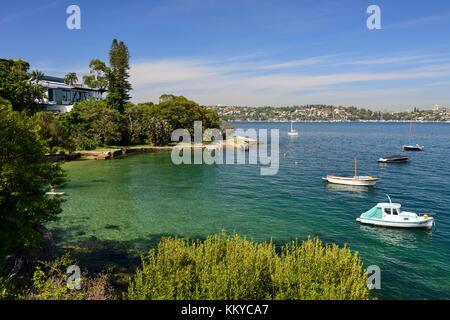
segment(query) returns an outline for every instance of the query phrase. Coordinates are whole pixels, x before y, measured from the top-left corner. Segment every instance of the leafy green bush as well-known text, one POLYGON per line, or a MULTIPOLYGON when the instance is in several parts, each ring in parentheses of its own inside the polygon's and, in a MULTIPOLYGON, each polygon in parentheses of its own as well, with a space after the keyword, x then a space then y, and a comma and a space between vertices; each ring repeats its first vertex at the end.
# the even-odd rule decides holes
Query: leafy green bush
POLYGON ((71 112, 65 116, 63 122, 66 127, 68 127, 75 140, 78 149, 92 149, 98 146, 117 145, 122 143, 124 134, 126 130, 124 120, 122 114, 115 109, 108 107, 104 100, 97 101, 93 100, 80 102, 75 104, 71 112))
POLYGON ((107 274, 102 274, 95 278, 89 278, 85 273, 81 278, 81 287, 79 290, 75 289, 69 289, 67 285, 67 276, 66 271, 68 266, 74 263, 68 254, 67 254, 55 260, 47 262, 42 262, 42 266, 37 266, 32 278, 32 287, 18 298, 28 300, 109 300, 114 299, 113 290, 109 283, 107 274))
POLYGON ((39 138, 43 143, 45 147, 47 152, 57 152, 59 148, 72 152, 75 148, 75 143, 68 130, 67 127, 63 126, 59 120, 59 117, 54 114, 54 113, 42 111, 34 114, 33 119, 35 127, 35 130, 39 138))
POLYGON ((15 292, 10 280, 8 277, 0 275, 0 300, 4 300, 9 299, 11 300, 15 298, 16 296, 15 292))
POLYGON ((155 146, 163 146, 168 144, 171 140, 172 127, 170 125, 167 120, 161 120, 153 117, 149 118, 145 116, 142 120, 143 126, 143 131, 145 132, 148 142, 155 146))
POLYGON ((147 258, 142 258, 142 269, 138 269, 130 282, 127 298, 132 300, 183 299, 222 299, 241 300, 264 299, 369 299, 369 293, 366 285, 367 275, 363 270, 362 263, 356 252, 353 255, 348 247, 340 248, 336 245, 323 245, 319 239, 309 239, 300 245, 295 240, 282 248, 281 256, 277 254, 272 243, 254 243, 236 235, 228 236, 223 232, 218 235, 210 236, 203 242, 198 241, 192 242, 177 238, 165 238, 159 243, 157 251, 151 250, 147 258))
POLYGON ((131 103, 127 103, 125 107, 124 116, 127 124, 129 144, 149 143, 156 146, 160 146, 167 145, 171 140, 171 136, 172 128, 168 121, 154 117, 149 104, 143 104, 135 105, 131 103))
POLYGON ((197 104, 196 102, 189 100, 183 96, 177 96, 165 94, 160 96, 160 103, 156 105, 144 104, 149 106, 149 109, 152 116, 158 119, 163 119, 167 121, 173 129, 177 129, 181 128, 189 130, 193 135, 194 131, 194 121, 202 121, 203 128, 219 128, 220 124, 218 115, 216 111, 207 109, 197 104))

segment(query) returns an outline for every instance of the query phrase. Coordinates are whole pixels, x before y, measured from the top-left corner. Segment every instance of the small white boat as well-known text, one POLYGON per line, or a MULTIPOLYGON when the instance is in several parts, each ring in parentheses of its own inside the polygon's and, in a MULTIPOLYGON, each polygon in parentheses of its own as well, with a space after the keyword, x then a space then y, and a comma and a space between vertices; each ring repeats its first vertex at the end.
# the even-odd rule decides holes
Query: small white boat
POLYGON ((64 195, 64 192, 46 192, 47 195, 64 195))
POLYGON ((356 220, 361 223, 377 226, 405 228, 422 228, 431 229, 434 224, 434 217, 429 217, 426 213, 422 216, 412 212, 404 212, 400 210, 401 205, 397 203, 392 203, 390 198, 388 195, 389 203, 379 203, 374 207, 368 211, 361 214, 356 220))
POLYGON ((288 131, 288 135, 291 136, 298 136, 298 132, 297 131, 293 129, 293 124, 291 120, 291 129, 289 133, 288 131))
POLYGON ((370 176, 358 176, 357 174, 356 159, 355 157, 355 175, 352 177, 341 177, 332 175, 328 175, 321 179, 325 180, 330 183, 358 186, 373 186, 377 183, 376 182, 380 180, 380 178, 378 178, 370 176))
POLYGON ((380 180, 380 178, 376 178, 369 176, 364 176, 344 177, 340 177, 331 175, 327 175, 327 177, 321 179, 328 181, 330 183, 358 186, 373 186, 377 183, 376 182, 380 180))

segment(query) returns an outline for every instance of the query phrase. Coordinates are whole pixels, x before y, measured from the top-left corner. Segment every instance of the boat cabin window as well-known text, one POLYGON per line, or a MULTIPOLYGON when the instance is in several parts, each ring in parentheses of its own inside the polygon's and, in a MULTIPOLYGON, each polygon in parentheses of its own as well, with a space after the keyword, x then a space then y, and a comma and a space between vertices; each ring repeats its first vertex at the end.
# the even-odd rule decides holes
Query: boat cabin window
POLYGON ((390 215, 391 213, 391 209, 389 208, 384 208, 384 210, 385 214, 386 214, 390 215))
POLYGON ((393 208, 392 210, 392 214, 394 215, 398 215, 399 211, 398 213, 397 209, 393 208))

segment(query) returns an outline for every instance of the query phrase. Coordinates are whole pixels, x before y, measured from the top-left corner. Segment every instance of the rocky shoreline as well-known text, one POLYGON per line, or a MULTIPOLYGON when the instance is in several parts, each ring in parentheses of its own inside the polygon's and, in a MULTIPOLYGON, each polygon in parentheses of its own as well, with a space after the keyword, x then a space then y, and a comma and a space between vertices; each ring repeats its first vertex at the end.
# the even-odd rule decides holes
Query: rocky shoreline
MULTIPOLYGON (((163 147, 136 147, 122 148, 104 151, 79 151, 71 153, 67 153, 62 152, 54 154, 45 154, 46 157, 52 161, 56 162, 61 161, 69 161, 81 159, 102 160, 110 160, 127 154, 140 153, 167 152, 171 152, 176 147, 168 146, 163 147)), ((202 148, 213 149, 223 146, 223 147, 230 146, 237 149, 248 151, 250 145, 258 145, 259 141, 244 137, 237 136, 230 139, 224 140, 221 145, 219 144, 202 145, 202 148)), ((192 146, 192 150, 199 147, 192 146)))
POLYGON ((79 151, 72 153, 67 154, 62 152, 55 154, 46 154, 45 156, 52 161, 69 161, 81 159, 104 160, 112 159, 126 154, 136 153, 140 153, 163 152, 172 151, 173 147, 166 146, 168 147, 136 147, 115 149, 106 151, 79 151))

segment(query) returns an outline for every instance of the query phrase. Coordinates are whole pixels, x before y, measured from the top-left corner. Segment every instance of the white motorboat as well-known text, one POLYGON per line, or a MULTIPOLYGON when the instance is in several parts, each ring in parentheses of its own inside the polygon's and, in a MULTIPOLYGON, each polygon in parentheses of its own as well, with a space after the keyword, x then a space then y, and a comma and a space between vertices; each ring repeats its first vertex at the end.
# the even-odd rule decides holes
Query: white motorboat
POLYGON ((376 182, 380 180, 380 178, 378 178, 370 176, 358 176, 357 174, 356 159, 355 157, 355 175, 352 177, 341 177, 332 175, 328 175, 321 179, 325 180, 330 183, 358 186, 373 186, 377 183, 376 182))
POLYGON ((409 161, 410 159, 409 157, 401 155, 393 155, 391 156, 383 157, 377 160, 378 162, 383 163, 401 163, 409 161))
POLYGON ((291 136, 298 136, 298 132, 297 131, 293 129, 293 124, 291 120, 291 129, 289 133, 288 131, 288 135, 291 136))
POLYGON ((388 195, 389 203, 379 203, 371 209, 361 214, 356 220, 361 223, 377 226, 405 228, 422 228, 431 229, 435 223, 433 218, 426 214, 419 216, 418 214, 411 212, 401 211, 401 205, 397 203, 392 203, 390 198, 388 195))

